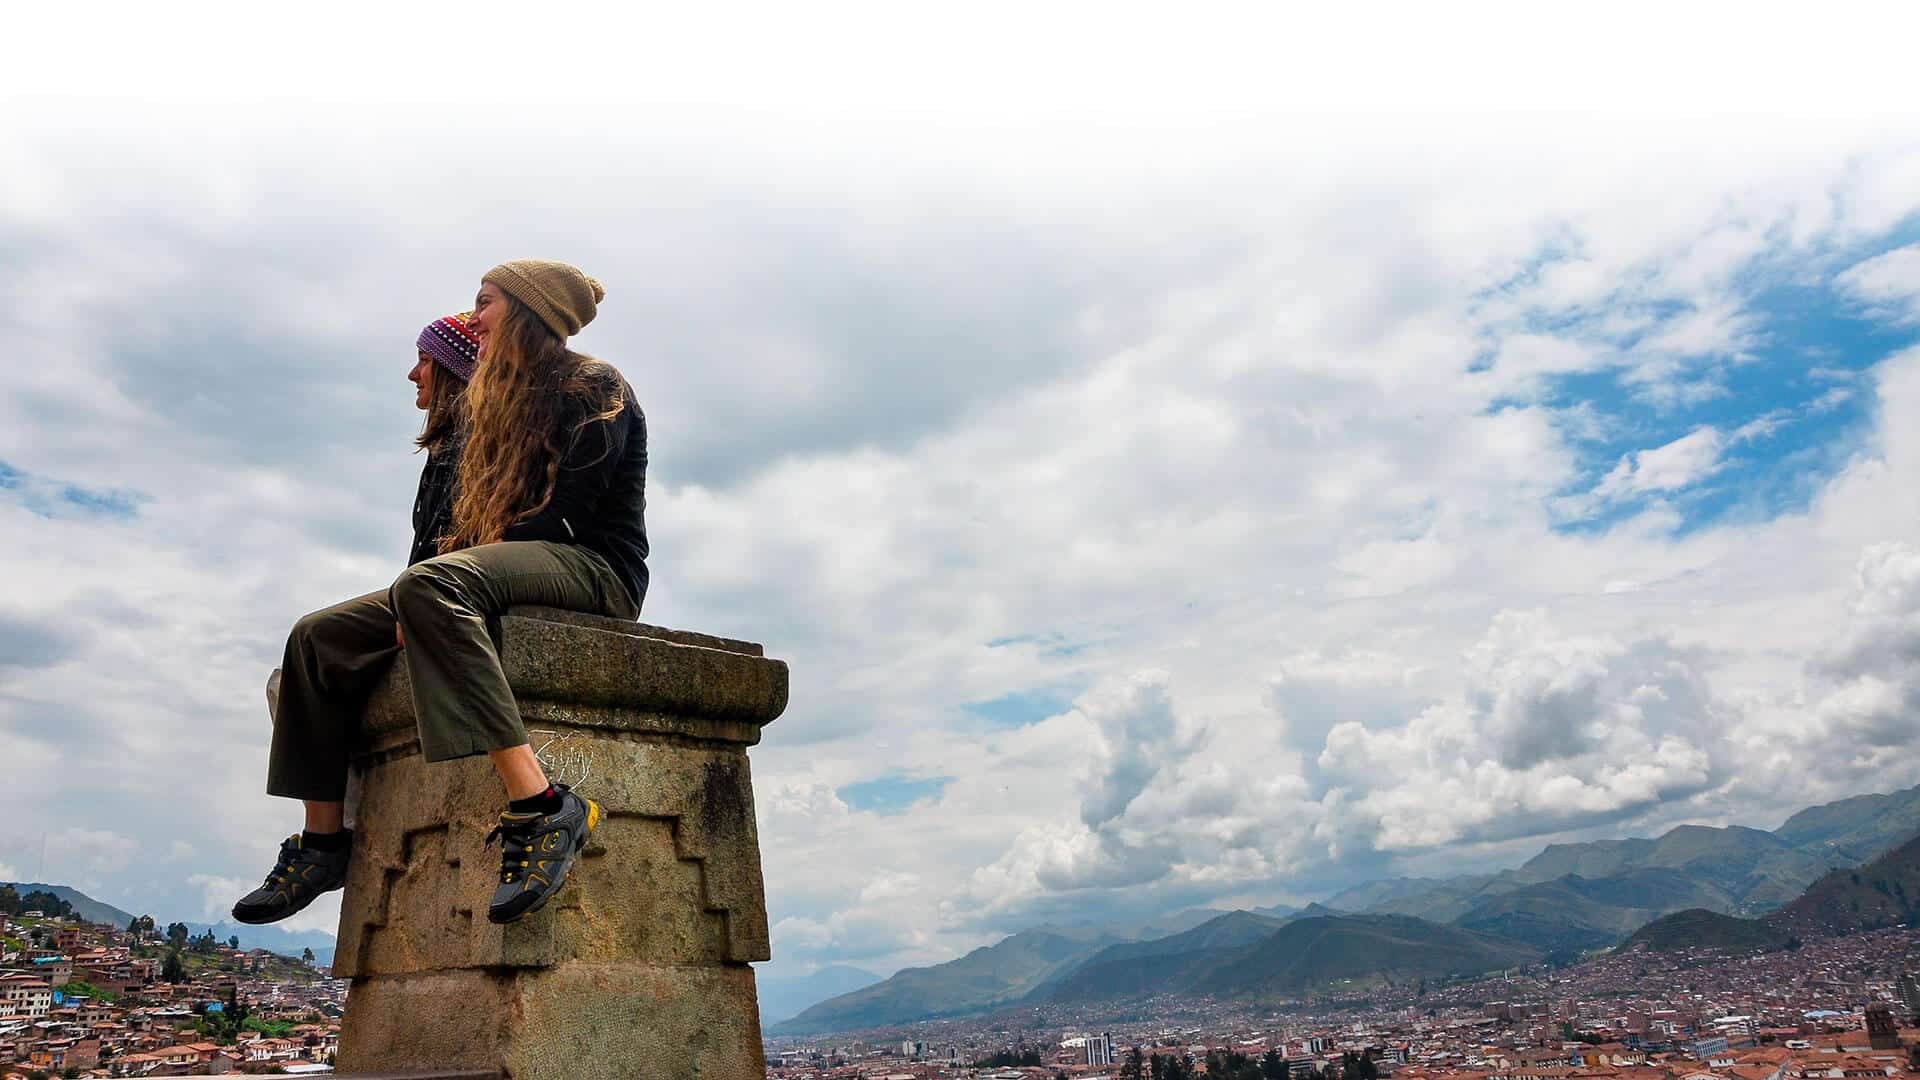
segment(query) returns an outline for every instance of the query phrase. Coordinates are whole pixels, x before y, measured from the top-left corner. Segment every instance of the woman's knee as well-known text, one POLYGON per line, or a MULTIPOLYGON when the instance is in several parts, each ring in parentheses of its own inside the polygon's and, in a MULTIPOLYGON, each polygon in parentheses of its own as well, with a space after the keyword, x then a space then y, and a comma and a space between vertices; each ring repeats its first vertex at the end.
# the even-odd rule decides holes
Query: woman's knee
POLYGON ((313 653, 316 641, 328 638, 329 623, 338 616, 337 609, 330 607, 311 612, 298 618, 289 633, 288 652, 307 656, 313 653))
POLYGON ((449 607, 464 609, 472 607, 472 600, 453 566, 441 563, 439 559, 431 559, 409 566, 394 581, 390 590, 390 601, 402 620, 426 616, 449 607))

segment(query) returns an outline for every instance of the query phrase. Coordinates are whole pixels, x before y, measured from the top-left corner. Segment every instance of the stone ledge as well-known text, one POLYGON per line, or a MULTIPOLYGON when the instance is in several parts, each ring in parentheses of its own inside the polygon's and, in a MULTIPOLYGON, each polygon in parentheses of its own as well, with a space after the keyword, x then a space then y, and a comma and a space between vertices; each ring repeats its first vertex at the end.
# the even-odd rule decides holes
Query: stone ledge
MULTIPOLYGON (((547 608, 519 607, 499 619, 499 654, 510 686, 532 720, 752 744, 758 742, 758 728, 784 713, 788 700, 788 668, 783 661, 765 658, 760 645, 547 608)), ((411 691, 404 664, 397 664, 369 700, 362 735, 374 747, 393 743, 390 737, 414 731, 411 691)))
POLYGON ((548 622, 568 624, 607 631, 628 636, 658 639, 675 644, 696 646, 757 657, 765 656, 761 644, 718 636, 549 607, 526 605, 509 608, 506 614, 548 622))

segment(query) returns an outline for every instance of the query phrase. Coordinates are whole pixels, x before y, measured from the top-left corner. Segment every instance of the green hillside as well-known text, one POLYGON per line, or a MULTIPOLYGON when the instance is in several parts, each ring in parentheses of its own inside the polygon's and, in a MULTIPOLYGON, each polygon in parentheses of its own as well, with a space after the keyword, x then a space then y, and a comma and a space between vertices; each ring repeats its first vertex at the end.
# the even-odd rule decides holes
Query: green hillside
POLYGON ((1030 996, 1030 1000, 1079 1000, 1113 997, 1126 997, 1156 992, 1162 987, 1187 985, 1212 966, 1232 957, 1237 951, 1265 939, 1283 925, 1285 921, 1242 910, 1222 915, 1189 931, 1156 940, 1111 945, 1095 953, 1082 964, 1039 987, 1030 996))
POLYGON ((1766 918, 1778 930, 1806 939, 1831 936, 1898 925, 1920 919, 1920 835, 1856 870, 1835 870, 1808 888, 1800 898, 1766 918))
POLYGON ((1544 951, 1581 951, 1610 946, 1652 920, 1672 911, 1701 906, 1723 908, 1731 905, 1727 894, 1679 870, 1648 868, 1596 880, 1572 875, 1485 898, 1451 925, 1525 944, 1544 951))
POLYGON ((1522 945, 1410 917, 1373 915, 1298 919, 1209 973, 1190 988, 1192 992, 1224 997, 1281 998, 1339 986, 1380 982, 1403 983, 1426 977, 1473 974, 1539 961, 1540 951, 1522 945))
POLYGON ((1396 878, 1368 881, 1346 889, 1328 898, 1324 903, 1331 908, 1355 912, 1379 910, 1382 905, 1432 892, 1444 884, 1443 880, 1430 878, 1396 878))
POLYGON ((1760 919, 1741 919, 1695 909, 1664 917, 1642 928, 1626 944, 1643 944, 1658 951, 1695 947, 1728 948, 1778 947, 1795 938, 1809 940, 1899 925, 1920 919, 1920 835, 1860 868, 1834 870, 1807 888, 1797 900, 1760 919))
POLYGON ((1789 935, 1776 929, 1765 920, 1745 919, 1703 909, 1690 909, 1665 916, 1646 925, 1632 935, 1621 947, 1630 948, 1640 944, 1659 952, 1676 951, 1689 948, 1732 949, 1775 949, 1787 945, 1789 935))
POLYGON ((1675 828, 1653 840, 1631 839, 1551 846, 1515 871, 1516 878, 1534 884, 1573 875, 1592 880, 1612 877, 1647 869, 1666 869, 1684 872, 1699 884, 1725 894, 1724 909, 1712 904, 1701 905, 1731 912, 1760 913, 1789 900, 1830 866, 1822 857, 1798 849, 1775 834, 1741 826, 1715 827, 1688 825, 1675 828))
POLYGON ((67 886, 42 883, 0 882, 0 885, 9 886, 22 896, 37 891, 49 893, 68 903, 79 917, 89 922, 112 925, 124 929, 135 916, 116 907, 96 900, 82 892, 67 886))
POLYGON ((1812 853, 1830 854, 1834 865, 1851 865, 1870 861, 1920 831, 1920 786, 1892 793, 1863 795, 1800 811, 1788 819, 1774 834, 1796 847, 1812 853))
POLYGON ((1509 869, 1496 875, 1465 875, 1444 881, 1428 890, 1401 894, 1371 907, 1358 909, 1361 913, 1405 915, 1442 923, 1449 923, 1465 914, 1490 897, 1504 894, 1524 886, 1509 869))
POLYGON ((1642 838, 1623 838, 1580 843, 1551 844, 1514 871, 1515 878, 1526 883, 1539 883, 1567 875, 1576 875, 1586 878, 1599 878, 1623 872, 1641 865, 1647 854, 1654 848, 1655 841, 1642 838))
POLYGON ((1032 930, 1016 934, 993 946, 977 949, 954 961, 929 967, 904 969, 880 983, 811 1006, 792 1019, 768 1029, 775 1035, 805 1035, 977 1012, 1020 999, 1052 977, 1074 967, 1118 939, 1106 933, 1069 936, 1055 930, 1032 930))

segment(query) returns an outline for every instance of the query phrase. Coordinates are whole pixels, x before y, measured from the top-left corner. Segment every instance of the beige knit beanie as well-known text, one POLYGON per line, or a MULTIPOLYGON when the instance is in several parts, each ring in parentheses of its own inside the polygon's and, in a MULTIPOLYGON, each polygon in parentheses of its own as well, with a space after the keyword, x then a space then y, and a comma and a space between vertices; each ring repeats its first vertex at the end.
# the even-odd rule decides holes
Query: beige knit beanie
POLYGON ((553 260, 525 259, 503 263, 486 272, 482 281, 493 284, 535 312, 562 340, 578 332, 596 316, 598 303, 606 293, 600 282, 571 265, 553 260))

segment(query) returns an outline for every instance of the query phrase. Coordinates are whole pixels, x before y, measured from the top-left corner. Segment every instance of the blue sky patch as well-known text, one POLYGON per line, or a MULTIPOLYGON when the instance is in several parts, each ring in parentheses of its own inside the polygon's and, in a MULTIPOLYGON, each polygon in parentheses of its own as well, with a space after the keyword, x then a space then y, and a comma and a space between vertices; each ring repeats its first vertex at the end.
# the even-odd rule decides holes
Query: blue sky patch
MULTIPOLYGON (((1738 278, 1743 343, 1735 355, 1677 358, 1677 380, 1694 392, 1650 398, 1645 381, 1635 381, 1636 346, 1690 309, 1667 302, 1635 305, 1630 314, 1654 320, 1625 334, 1608 337, 1599 324, 1618 311, 1531 312, 1526 330, 1604 343, 1620 352, 1622 366, 1551 377, 1533 403, 1560 410, 1562 435, 1575 453, 1580 475, 1556 498, 1557 528, 1567 532, 1602 531, 1659 503, 1678 514, 1677 535, 1716 525, 1761 521, 1805 509, 1825 481, 1844 466, 1870 425, 1871 367, 1920 340, 1916 327, 1883 323, 1835 281, 1845 269, 1913 238, 1902 233, 1861 248, 1828 252, 1794 262, 1776 253, 1757 258, 1738 278), (1684 483, 1635 482, 1615 471, 1637 469, 1643 455, 1693 435, 1712 463, 1684 483)), ((1495 410, 1521 402, 1497 402, 1495 410)))
POLYGON ((1044 634, 1023 634, 997 638, 987 642, 987 648, 1003 648, 1024 645, 1036 646, 1043 655, 1053 657, 1068 657, 1077 655, 1085 650, 1085 644, 1070 642, 1061 632, 1055 631, 1044 634))
POLYGON ((43 517, 95 517, 125 520, 134 518, 147 496, 125 489, 90 488, 56 481, 23 471, 0 459, 0 489, 33 513, 43 517))
POLYGON ((1064 712, 1071 707, 1073 694, 1047 689, 1011 693, 989 700, 964 704, 960 707, 967 713, 984 720, 994 727, 1009 728, 1035 723, 1064 712))
POLYGON ((837 789, 837 795, 850 809, 884 815, 895 815, 903 812, 914 803, 936 798, 954 778, 950 776, 916 778, 901 774, 891 774, 876 779, 849 784, 837 789))

